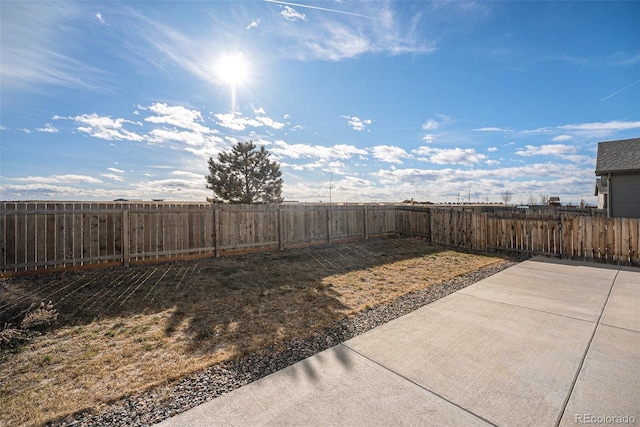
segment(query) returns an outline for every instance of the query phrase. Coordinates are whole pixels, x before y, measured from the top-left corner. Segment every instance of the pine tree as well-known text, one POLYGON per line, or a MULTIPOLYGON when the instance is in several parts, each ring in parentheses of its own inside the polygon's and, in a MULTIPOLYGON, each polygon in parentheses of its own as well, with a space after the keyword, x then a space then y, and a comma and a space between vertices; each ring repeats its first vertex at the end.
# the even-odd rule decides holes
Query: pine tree
POLYGON ((270 154, 262 145, 259 150, 251 140, 247 142, 239 142, 228 152, 219 153, 217 162, 210 157, 208 161, 209 173, 206 177, 207 183, 207 188, 213 191, 214 196, 211 200, 215 203, 221 203, 225 202, 238 204, 279 203, 283 200, 281 196, 283 182, 278 162, 270 160, 270 154))

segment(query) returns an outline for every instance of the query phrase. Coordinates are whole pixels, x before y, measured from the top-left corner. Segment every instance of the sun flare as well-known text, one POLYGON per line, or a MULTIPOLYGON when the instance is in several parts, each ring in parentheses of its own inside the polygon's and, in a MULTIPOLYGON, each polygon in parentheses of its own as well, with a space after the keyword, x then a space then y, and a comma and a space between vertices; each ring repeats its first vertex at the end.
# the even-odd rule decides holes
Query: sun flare
POLYGON ((229 54, 221 57, 216 66, 216 72, 217 76, 223 83, 234 87, 244 84, 248 79, 250 67, 243 54, 241 52, 234 54, 229 54))

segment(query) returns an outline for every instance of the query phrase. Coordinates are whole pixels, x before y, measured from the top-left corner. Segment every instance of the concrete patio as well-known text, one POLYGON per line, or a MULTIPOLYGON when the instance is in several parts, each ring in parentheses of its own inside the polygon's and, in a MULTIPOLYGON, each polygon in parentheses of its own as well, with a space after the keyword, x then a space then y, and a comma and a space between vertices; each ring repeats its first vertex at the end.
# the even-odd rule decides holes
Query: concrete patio
POLYGON ((534 258, 495 275, 431 304, 239 389, 164 421, 160 426, 336 425, 539 426, 614 425, 640 425, 640 269, 534 258))

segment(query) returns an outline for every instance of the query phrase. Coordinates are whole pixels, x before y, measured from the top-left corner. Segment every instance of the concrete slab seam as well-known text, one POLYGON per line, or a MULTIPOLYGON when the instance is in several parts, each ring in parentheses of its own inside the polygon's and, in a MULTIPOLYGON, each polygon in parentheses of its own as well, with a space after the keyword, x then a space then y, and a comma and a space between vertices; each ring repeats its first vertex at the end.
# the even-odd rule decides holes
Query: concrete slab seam
POLYGON ((564 402, 554 427, 558 427, 566 411, 568 404, 575 389, 576 384, 583 367, 593 341, 601 322, 601 320, 607 305, 620 270, 619 268, 613 279, 608 293, 600 313, 595 327, 588 342, 573 380, 568 394, 564 402))
MULTIPOLYGON (((532 271, 545 271, 535 268, 520 263, 515 266, 521 269, 532 271)), ((605 264, 601 265, 595 264, 592 266, 596 268, 601 268, 603 267, 611 270, 615 270, 615 268, 618 268, 617 272, 621 266, 616 266, 605 264)), ((592 278, 588 274, 578 273, 580 272, 563 273, 561 272, 560 274, 570 275, 578 277, 583 277, 592 278)), ((607 279, 603 277, 602 279, 607 279)))
MULTIPOLYGON (((557 316, 588 323, 596 324, 597 322, 592 321, 564 314, 547 311, 525 306, 507 302, 501 301, 470 294, 464 292, 464 289, 457 292, 462 295, 475 298, 480 299, 494 303, 501 304, 509 306, 533 311, 546 314, 557 316)), ((605 304, 606 307, 606 301, 605 304)))
POLYGON ((498 425, 493 422, 450 400, 436 392, 413 380, 383 365, 375 360, 360 352, 350 347, 344 343, 341 343, 341 345, 351 351, 375 364, 385 370, 409 382, 431 394, 460 409, 465 412, 481 420, 494 427, 498 427, 498 425))

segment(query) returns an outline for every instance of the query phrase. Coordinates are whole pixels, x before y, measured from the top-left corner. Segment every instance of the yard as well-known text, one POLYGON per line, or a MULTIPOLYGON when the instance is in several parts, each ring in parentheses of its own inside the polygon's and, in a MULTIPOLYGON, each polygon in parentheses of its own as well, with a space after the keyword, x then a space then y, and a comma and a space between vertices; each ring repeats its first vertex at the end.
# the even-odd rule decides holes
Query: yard
POLYGON ((35 313, 40 303, 53 303, 49 314, 57 314, 56 322, 42 331, 31 332, 29 339, 0 350, 0 425, 36 425, 81 411, 97 412, 128 395, 177 381, 184 376, 285 340, 301 338, 347 317, 413 292, 503 261, 499 258, 456 251, 415 238, 394 238, 225 258, 215 258, 7 279, 0 281, 0 325, 17 327, 29 313, 35 313))

